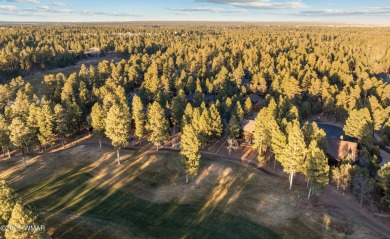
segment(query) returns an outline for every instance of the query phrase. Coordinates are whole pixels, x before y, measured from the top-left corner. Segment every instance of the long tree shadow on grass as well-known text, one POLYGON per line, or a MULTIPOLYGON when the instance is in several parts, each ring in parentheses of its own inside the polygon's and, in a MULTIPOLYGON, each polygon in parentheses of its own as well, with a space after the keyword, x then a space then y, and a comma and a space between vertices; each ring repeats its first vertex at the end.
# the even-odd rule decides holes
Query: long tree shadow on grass
MULTIPOLYGON (((234 191, 229 191, 235 183, 234 178, 228 175, 210 190, 209 196, 198 202, 184 204, 175 199, 165 203, 157 203, 143 199, 131 192, 124 190, 99 187, 102 181, 96 181, 93 174, 80 169, 61 175, 57 176, 20 190, 25 197, 30 197, 33 204, 39 208, 54 212, 59 212, 94 218, 120 225, 136 236, 144 238, 265 238, 274 238, 278 236, 270 230, 243 217, 234 215, 227 210, 230 203, 236 199, 243 188, 235 187, 234 191)), ((127 162, 132 165, 132 175, 127 175, 131 180, 126 181, 126 186, 130 186, 133 181, 141 180, 140 176, 146 172, 151 163, 141 161, 127 162)), ((148 176, 151 184, 159 182, 153 180, 166 180, 175 175, 161 174, 165 175, 148 176)), ((53 234, 55 238, 67 238, 72 237, 61 230, 61 235, 53 234)), ((126 164, 118 173, 123 174, 127 173, 126 164)))

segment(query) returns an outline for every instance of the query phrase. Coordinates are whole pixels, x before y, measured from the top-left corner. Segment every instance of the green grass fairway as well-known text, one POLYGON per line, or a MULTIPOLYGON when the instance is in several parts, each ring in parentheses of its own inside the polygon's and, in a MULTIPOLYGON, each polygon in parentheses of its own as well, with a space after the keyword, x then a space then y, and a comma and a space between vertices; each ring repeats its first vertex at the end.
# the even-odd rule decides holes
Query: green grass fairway
POLYGON ((321 224, 311 221, 297 208, 297 194, 306 195, 306 189, 297 186, 292 190, 288 190, 288 182, 262 173, 255 169, 232 162, 213 160, 202 158, 198 176, 186 184, 181 162, 178 154, 173 152, 122 151, 122 165, 117 166, 113 149, 98 149, 93 146, 80 146, 60 153, 42 155, 31 160, 26 170, 14 167, 1 173, 0 177, 17 178, 12 183, 25 201, 37 207, 45 216, 49 235, 55 238, 210 238, 301 238, 318 238, 325 232, 321 224), (294 218, 299 218, 299 223, 306 226, 297 228, 297 222, 294 218))
POLYGON ((95 189, 88 189, 88 181, 93 177, 87 173, 76 173, 52 178, 22 190, 22 194, 38 189, 49 189, 51 194, 33 201, 34 205, 40 208, 50 209, 52 211, 61 211, 62 208, 66 208, 63 212, 71 214, 73 213, 117 223, 125 227, 137 237, 147 238, 151 237, 156 238, 254 238, 277 238, 277 235, 265 227, 254 223, 249 220, 242 217, 226 214, 220 210, 216 210, 206 217, 204 221, 198 222, 199 216, 202 206, 200 203, 192 204, 180 204, 174 200, 168 203, 155 203, 140 199, 135 195, 118 191, 111 194, 109 190, 95 189), (71 203, 79 193, 83 193, 84 189, 88 191, 78 202, 69 206, 68 203, 71 203))

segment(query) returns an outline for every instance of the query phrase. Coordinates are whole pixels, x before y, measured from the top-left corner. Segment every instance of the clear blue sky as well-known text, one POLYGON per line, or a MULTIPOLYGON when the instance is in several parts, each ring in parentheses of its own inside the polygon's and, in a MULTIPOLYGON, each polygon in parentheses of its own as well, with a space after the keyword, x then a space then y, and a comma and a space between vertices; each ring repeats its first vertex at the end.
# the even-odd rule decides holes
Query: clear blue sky
POLYGON ((177 21, 258 21, 265 22, 270 21, 315 22, 375 23, 390 24, 390 0, 158 0, 58 0, 0 0, 0 21, 14 21, 69 22, 112 21, 177 21))

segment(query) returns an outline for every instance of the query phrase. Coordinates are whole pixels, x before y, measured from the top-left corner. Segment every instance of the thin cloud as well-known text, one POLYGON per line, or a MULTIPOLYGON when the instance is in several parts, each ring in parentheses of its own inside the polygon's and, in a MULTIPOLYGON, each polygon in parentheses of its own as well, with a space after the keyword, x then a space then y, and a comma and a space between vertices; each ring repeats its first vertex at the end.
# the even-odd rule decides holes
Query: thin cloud
POLYGON ((63 2, 52 2, 51 5, 58 6, 65 6, 67 5, 63 2))
POLYGON ((189 8, 169 8, 169 10, 176 12, 204 12, 221 13, 232 13, 245 12, 245 10, 228 9, 218 8, 200 7, 193 7, 189 8))
POLYGON ((241 8, 260 9, 286 9, 303 8, 307 7, 307 5, 301 1, 295 1, 285 2, 266 0, 195 0, 198 2, 203 2, 228 5, 241 8))
POLYGON ((23 3, 29 3, 38 4, 41 2, 37 0, 7 0, 8 2, 23 3))
POLYGON ((84 10, 80 12, 83 15, 100 15, 109 16, 126 17, 124 16, 131 17, 139 17, 143 16, 138 14, 132 13, 125 13, 113 12, 95 11, 84 10))
POLYGON ((390 7, 376 8, 378 7, 374 7, 370 8, 366 8, 346 9, 333 9, 315 10, 301 11, 300 14, 308 16, 338 16, 359 15, 390 15, 390 7))
POLYGON ((51 8, 49 6, 45 5, 43 6, 36 7, 38 8, 36 9, 43 10, 48 10, 51 8))
POLYGON ((0 10, 7 11, 16 11, 18 8, 16 6, 8 5, 0 5, 0 10))

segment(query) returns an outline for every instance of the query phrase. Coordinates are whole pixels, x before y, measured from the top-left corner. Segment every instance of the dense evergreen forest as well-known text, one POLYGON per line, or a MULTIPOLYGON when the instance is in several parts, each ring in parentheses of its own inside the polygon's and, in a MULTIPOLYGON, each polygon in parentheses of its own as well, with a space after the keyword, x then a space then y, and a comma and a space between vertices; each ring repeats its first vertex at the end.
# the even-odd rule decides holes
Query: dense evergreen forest
POLYGON ((119 151, 131 141, 145 137, 159 149, 172 133, 182 132, 180 146, 187 175, 195 177, 199 163, 199 150, 226 136, 231 146, 239 143, 241 122, 252 117, 254 106, 249 95, 254 94, 264 99, 264 103, 255 119, 254 146, 259 153, 259 161, 276 159, 290 175, 290 187, 296 172, 306 176, 311 193, 320 191, 322 186, 328 184, 330 173, 337 186, 345 190, 352 187, 362 201, 368 198, 375 185, 379 185, 378 192, 382 194, 381 206, 390 207, 389 165, 377 172, 380 159, 379 147, 388 150, 390 134, 390 85, 387 81, 390 76, 390 28, 303 26, 208 25, 203 26, 155 25, 70 25, 66 26, 48 25, 11 25, 0 28, 0 78, 4 84, 0 85, 0 145, 6 154, 11 148, 24 153, 33 150, 45 151, 48 146, 63 142, 90 125, 97 138, 109 137, 117 151, 120 165, 119 151), (357 162, 346 160, 336 167, 330 169, 326 155, 327 141, 325 132, 307 119, 321 113, 344 125, 344 139, 358 143, 359 153, 357 162), (68 66, 88 57, 91 49, 98 49, 100 55, 115 53, 123 59, 118 62, 101 61, 97 66, 82 66, 78 72, 68 75, 62 73, 46 75, 37 89, 22 77, 36 71, 68 66), (375 135, 381 139, 375 143, 375 135))

